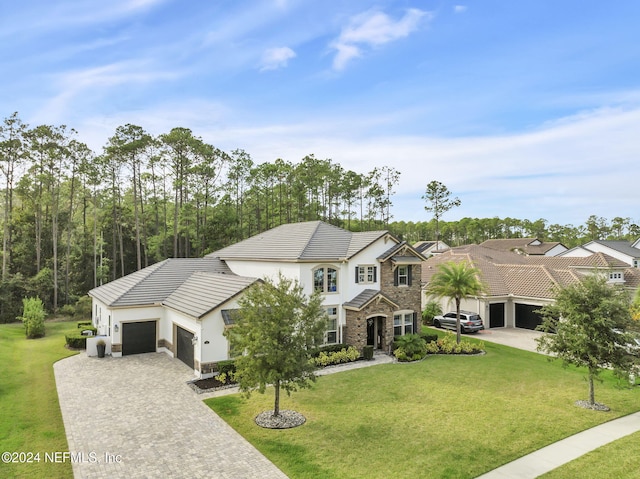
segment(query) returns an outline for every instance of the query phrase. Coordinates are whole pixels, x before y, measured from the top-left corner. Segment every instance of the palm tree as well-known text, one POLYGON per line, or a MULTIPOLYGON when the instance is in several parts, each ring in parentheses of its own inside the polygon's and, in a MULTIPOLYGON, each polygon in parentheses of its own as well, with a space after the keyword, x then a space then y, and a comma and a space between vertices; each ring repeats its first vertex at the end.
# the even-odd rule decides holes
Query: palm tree
POLYGON ((462 299, 480 295, 486 291, 486 286, 479 278, 479 270, 470 265, 466 262, 457 262, 451 261, 438 265, 438 271, 432 276, 431 280, 426 289, 427 294, 433 295, 440 298, 447 297, 454 299, 456 306, 456 319, 457 341, 459 345, 461 338, 460 307, 462 299))

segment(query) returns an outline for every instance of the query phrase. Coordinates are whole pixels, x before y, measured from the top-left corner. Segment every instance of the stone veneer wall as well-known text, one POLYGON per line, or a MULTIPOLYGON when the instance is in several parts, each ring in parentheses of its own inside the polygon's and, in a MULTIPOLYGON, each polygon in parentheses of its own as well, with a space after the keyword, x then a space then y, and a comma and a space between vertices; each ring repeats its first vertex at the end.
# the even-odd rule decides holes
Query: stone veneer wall
MULTIPOLYGON (((362 351, 367 341, 367 318, 374 316, 386 316, 382 338, 382 350, 388 352, 393 339, 393 313, 397 310, 387 302, 382 300, 373 302, 361 311, 346 310, 346 325, 343 329, 343 341, 347 344, 353 346, 362 351)), ((416 311, 418 318, 418 324, 420 324, 421 310, 421 264, 412 264, 411 286, 395 286, 393 266, 392 261, 387 261, 381 264, 380 273, 381 291, 398 305, 398 310, 407 310, 416 311)))
POLYGON ((411 310, 421 313, 421 263, 412 264, 411 286, 394 286, 394 273, 391 260, 381 263, 380 279, 381 283, 381 291, 385 294, 397 304, 401 310, 411 310))

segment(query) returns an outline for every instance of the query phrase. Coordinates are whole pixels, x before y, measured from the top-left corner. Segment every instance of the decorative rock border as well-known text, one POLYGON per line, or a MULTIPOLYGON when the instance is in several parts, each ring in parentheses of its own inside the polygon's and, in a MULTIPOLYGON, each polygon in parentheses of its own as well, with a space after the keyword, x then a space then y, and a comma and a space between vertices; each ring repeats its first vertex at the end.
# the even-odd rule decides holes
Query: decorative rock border
POLYGON ((611 411, 609 407, 603 404, 595 402, 594 404, 590 404, 590 402, 585 400, 579 400, 574 403, 576 406, 584 408, 593 410, 606 412, 611 411))
POLYGON ((297 427, 305 423, 307 419, 301 414, 292 410, 280 410, 279 416, 274 417, 272 409, 268 411, 265 411, 256 416, 255 421, 258 426, 271 429, 285 429, 297 427))

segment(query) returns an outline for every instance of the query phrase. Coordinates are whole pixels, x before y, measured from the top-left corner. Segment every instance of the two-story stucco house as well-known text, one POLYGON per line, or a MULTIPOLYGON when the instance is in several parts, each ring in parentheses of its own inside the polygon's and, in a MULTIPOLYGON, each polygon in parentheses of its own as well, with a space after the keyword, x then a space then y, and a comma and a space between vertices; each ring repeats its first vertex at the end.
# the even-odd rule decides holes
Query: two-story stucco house
POLYGON ((299 281, 308 295, 317 289, 322 292, 328 317, 325 343, 345 343, 361 349, 368 344, 385 351, 389 350, 393 337, 417 331, 421 307, 421 266, 425 257, 411 246, 397 239, 386 231, 352 232, 318 221, 282 225, 210 254, 206 258, 184 259, 169 259, 92 290, 88 293, 93 299, 93 321, 100 334, 108 337, 113 356, 160 351, 178 358, 193 368, 197 377, 212 375, 216 362, 230 358, 229 345, 222 332, 233 324, 233 313, 243 292, 261 278, 275 278, 280 274, 299 281))

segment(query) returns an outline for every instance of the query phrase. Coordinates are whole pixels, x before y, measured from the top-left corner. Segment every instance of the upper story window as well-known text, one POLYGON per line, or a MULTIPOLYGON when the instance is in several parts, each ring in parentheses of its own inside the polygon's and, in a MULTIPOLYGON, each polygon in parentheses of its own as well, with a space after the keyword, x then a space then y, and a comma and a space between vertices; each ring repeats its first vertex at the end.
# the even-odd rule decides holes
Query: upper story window
POLYGON ((329 266, 322 266, 313 270, 313 274, 314 288, 315 290, 329 293, 333 292, 337 292, 337 281, 338 273, 336 269, 329 266))
POLYGON ((640 260, 636 259, 634 259, 633 262, 633 266, 636 268, 640 268, 640 260))
POLYGON ((356 266, 356 283, 364 284, 369 283, 375 283, 377 280, 377 267, 374 265, 365 265, 361 266, 356 266))
POLYGON ((398 265, 394 272, 394 286, 411 286, 412 282, 412 265, 398 265))

